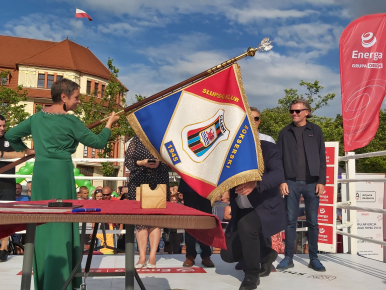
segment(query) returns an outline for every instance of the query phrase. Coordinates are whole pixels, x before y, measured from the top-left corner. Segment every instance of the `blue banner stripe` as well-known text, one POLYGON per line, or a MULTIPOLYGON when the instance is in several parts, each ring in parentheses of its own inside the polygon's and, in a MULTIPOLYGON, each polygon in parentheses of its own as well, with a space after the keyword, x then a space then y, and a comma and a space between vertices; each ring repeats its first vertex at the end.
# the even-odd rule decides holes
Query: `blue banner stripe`
POLYGON ((196 154, 198 157, 202 156, 205 152, 209 150, 212 145, 210 145, 210 146, 196 154))
POLYGON ((246 116, 237 134, 234 139, 227 156, 218 184, 220 184, 227 179, 241 172, 254 169, 258 169, 257 157, 256 152, 254 139, 251 126, 250 125, 247 117, 246 116))
POLYGON ((188 144, 194 143, 195 142, 199 140, 201 138, 198 136, 194 138, 190 140, 189 140, 188 144))
POLYGON ((162 145, 162 141, 179 99, 182 92, 182 90, 168 97, 151 104, 142 108, 135 112, 135 115, 144 132, 147 136, 150 141, 157 151, 160 151, 162 145))

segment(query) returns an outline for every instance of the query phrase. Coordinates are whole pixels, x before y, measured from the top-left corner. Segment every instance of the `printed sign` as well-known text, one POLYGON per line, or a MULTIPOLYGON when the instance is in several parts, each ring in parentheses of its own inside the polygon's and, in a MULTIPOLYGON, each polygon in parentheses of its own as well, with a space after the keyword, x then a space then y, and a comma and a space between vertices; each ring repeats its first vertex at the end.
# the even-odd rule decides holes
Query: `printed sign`
POLYGON ((376 192, 374 191, 357 191, 356 194, 356 199, 357 201, 366 202, 376 202, 376 192))
POLYGON ((333 244, 333 227, 331 226, 319 225, 319 229, 318 242, 320 243, 329 244, 333 244))
POLYGON ((325 189, 323 194, 319 196, 319 203, 326 204, 330 204, 332 205, 334 201, 334 187, 332 186, 325 186, 325 189))
POLYGON ((333 206, 324 205, 320 205, 319 207, 318 216, 318 223, 331 224, 333 224, 333 206))
POLYGON ((335 148, 333 147, 327 147, 325 148, 326 156, 326 164, 329 165, 334 165, 335 161, 335 148))
POLYGON ((334 167, 327 167, 326 170, 326 184, 330 184, 334 185, 335 183, 335 172, 334 167))

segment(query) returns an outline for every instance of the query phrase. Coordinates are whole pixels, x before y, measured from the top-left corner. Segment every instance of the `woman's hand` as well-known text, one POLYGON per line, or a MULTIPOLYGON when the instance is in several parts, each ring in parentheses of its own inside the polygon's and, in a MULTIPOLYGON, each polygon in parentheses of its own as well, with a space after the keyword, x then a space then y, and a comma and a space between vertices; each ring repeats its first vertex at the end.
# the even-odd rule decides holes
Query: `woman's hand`
POLYGON ((142 160, 138 160, 137 163, 138 166, 143 166, 149 168, 157 168, 159 165, 160 161, 156 159, 146 159, 142 160), (155 160, 155 162, 149 162, 149 160, 155 160))
POLYGON ((114 112, 112 112, 109 114, 110 116, 107 122, 105 127, 111 130, 112 124, 119 120, 120 116, 116 115, 116 113, 114 112))

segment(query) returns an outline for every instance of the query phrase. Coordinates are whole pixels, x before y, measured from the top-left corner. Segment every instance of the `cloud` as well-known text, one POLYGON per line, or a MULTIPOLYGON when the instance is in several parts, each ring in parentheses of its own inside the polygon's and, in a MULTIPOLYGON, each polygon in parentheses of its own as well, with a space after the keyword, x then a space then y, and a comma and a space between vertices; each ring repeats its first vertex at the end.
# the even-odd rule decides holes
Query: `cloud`
POLYGON ((318 13, 317 11, 309 10, 302 11, 293 9, 289 10, 269 9, 251 9, 248 7, 241 9, 227 9, 224 14, 231 20, 236 21, 241 24, 248 24, 254 22, 258 20, 269 19, 277 19, 298 18, 309 17, 313 15, 318 13))
MULTIPOLYGON (((74 23, 73 19, 58 18, 50 15, 45 15, 38 13, 25 16, 9 21, 4 24, 4 30, 1 31, 2 34, 14 36, 30 38, 43 40, 58 41, 62 41, 65 37, 74 35, 74 30, 67 29, 69 27, 73 27, 74 23)), ((82 22, 77 23, 78 29, 80 30, 84 27, 82 22)))
POLYGON ((386 13, 386 2, 377 0, 354 0, 356 1, 348 0, 335 0, 335 5, 341 8, 342 11, 340 13, 341 16, 353 19, 353 20, 362 16, 372 14, 382 13, 386 13))
POLYGON ((137 32, 140 30, 138 27, 134 27, 127 23, 123 23, 119 22, 121 23, 111 23, 104 25, 98 25, 98 31, 105 34, 112 34, 118 36, 123 36, 128 37, 137 32))
MULTIPOLYGON (((210 35, 200 34, 181 36, 174 42, 158 47, 148 48, 144 53, 149 54, 156 65, 148 66, 141 64, 134 64, 122 71, 119 78, 130 90, 128 96, 128 104, 134 99, 134 94, 140 94, 149 96, 178 83, 228 59, 235 55, 231 52, 223 50, 217 51, 198 47, 201 40, 210 41, 210 35), (194 40, 190 43, 184 42, 185 37, 194 40), (164 56, 172 56, 166 60, 164 56)), ((284 88, 298 88, 300 80, 311 81, 319 80, 325 88, 321 94, 333 92, 340 96, 340 87, 339 74, 324 66, 316 64, 308 60, 290 56, 285 56, 275 52, 263 53, 258 52, 254 58, 249 57, 240 61, 241 70, 244 84, 250 105, 257 106, 262 109, 277 106, 278 99, 284 97, 284 88)), ((334 117, 340 110, 340 101, 335 100, 333 109, 321 110, 316 114, 334 117)))
MULTIPOLYGON (((300 80, 312 82, 319 80, 321 85, 325 87, 321 94, 326 94, 330 92, 339 95, 340 89, 340 83, 339 74, 335 73, 327 67, 305 60, 290 56, 286 56, 273 52, 267 53, 258 53, 253 59, 245 59, 240 62, 243 76, 243 81, 250 104, 262 108, 262 109, 277 106, 277 100, 284 97, 284 89, 293 88, 298 90, 300 80)), ((333 116, 340 112, 339 106, 332 110, 331 109, 324 115, 333 116)))
MULTIPOLYGON (((190 14, 211 15, 223 17, 240 24, 247 24, 266 19, 288 19, 309 17, 319 13, 317 10, 311 10, 310 7, 320 7, 324 5, 331 5, 334 0, 321 0, 317 1, 307 0, 289 0, 284 2, 277 0, 266 1, 244 0, 241 6, 238 0, 214 0, 210 1, 204 0, 188 0, 184 1, 176 0, 166 0, 162 1, 146 0, 117 0, 113 1, 97 0, 83 0, 82 5, 93 12, 99 14, 99 17, 107 17, 100 15, 100 11, 120 17, 123 19, 127 16, 136 19, 147 19, 151 23, 155 23, 161 25, 169 21, 179 21, 185 16, 190 14), (295 6, 300 9, 288 8, 295 6)), ((77 0, 57 0, 57 1, 75 4, 77 0)))
POLYGON ((285 46, 291 49, 295 49, 297 53, 309 59, 316 58, 327 53, 332 49, 338 48, 340 36, 344 28, 339 25, 334 25, 317 22, 315 23, 305 23, 287 26, 282 26, 277 29, 277 36, 273 39, 276 44, 285 46), (307 54, 303 53, 307 50, 307 54))

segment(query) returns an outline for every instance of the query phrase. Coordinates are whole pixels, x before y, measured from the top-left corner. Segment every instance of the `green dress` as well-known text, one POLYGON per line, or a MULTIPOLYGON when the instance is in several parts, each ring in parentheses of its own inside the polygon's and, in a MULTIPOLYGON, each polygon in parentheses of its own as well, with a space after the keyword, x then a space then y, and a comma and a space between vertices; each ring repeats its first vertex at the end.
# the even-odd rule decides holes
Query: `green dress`
MULTIPOLYGON (((76 190, 71 155, 75 152, 79 142, 89 147, 100 149, 105 147, 112 131, 105 127, 98 136, 89 130, 77 117, 67 114, 52 114, 44 112, 38 112, 8 131, 5 136, 16 151, 21 151, 27 148, 21 138, 32 134, 35 153, 35 162, 32 179, 32 191, 31 196, 32 200, 46 200, 59 198, 66 199, 76 199, 76 190)), ((48 223, 38 226, 36 231, 34 261, 33 265, 35 289, 39 290, 52 289, 60 289, 68 278, 79 256, 79 223, 48 223)), ((79 286, 82 278, 75 278, 67 289, 72 289, 79 286)))

